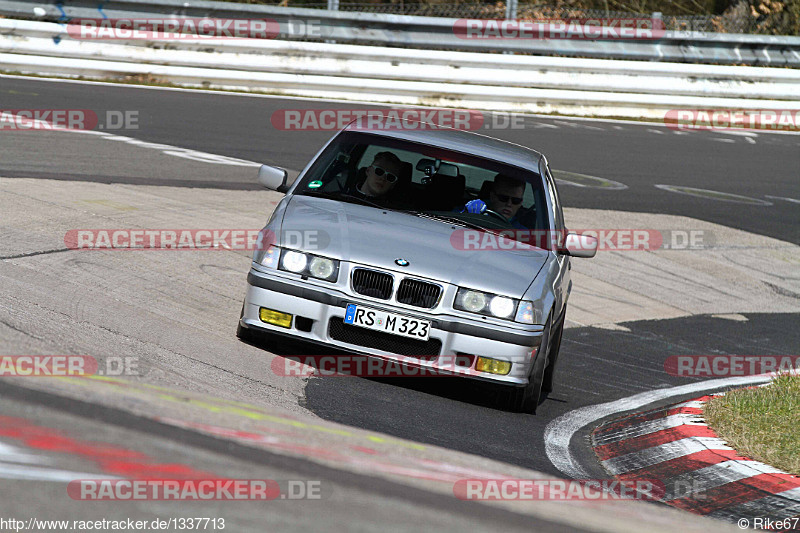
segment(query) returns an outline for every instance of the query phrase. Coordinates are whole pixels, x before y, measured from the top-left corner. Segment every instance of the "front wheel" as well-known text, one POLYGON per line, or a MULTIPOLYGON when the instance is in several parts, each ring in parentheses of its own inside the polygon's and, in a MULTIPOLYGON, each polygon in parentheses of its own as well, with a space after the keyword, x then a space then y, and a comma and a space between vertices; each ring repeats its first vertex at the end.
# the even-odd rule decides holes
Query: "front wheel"
POLYGON ((516 412, 535 414, 537 408, 541 399, 541 395, 543 388, 543 383, 552 326, 552 317, 548 317, 542 340, 531 371, 528 384, 523 387, 513 387, 503 386, 511 390, 507 390, 506 405, 508 410, 516 412))

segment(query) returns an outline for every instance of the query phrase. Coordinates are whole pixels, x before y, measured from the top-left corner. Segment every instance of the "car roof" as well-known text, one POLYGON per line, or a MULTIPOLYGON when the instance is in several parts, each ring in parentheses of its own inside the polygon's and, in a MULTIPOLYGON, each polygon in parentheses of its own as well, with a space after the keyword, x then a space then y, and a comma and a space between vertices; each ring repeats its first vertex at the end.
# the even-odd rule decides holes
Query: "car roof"
POLYGON ((439 126, 430 123, 407 120, 401 121, 409 127, 384 127, 372 128, 366 127, 356 119, 342 130, 376 135, 430 145, 487 158, 530 170, 539 173, 539 162, 543 158, 542 154, 532 149, 517 144, 472 132, 439 126))

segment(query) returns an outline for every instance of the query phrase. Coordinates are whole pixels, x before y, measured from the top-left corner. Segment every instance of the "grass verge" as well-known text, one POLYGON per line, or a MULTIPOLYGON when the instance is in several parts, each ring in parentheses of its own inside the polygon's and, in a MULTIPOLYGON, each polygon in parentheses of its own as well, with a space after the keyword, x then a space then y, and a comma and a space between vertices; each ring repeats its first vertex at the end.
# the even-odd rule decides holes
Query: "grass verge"
POLYGON ((800 373, 779 375, 769 386, 734 390, 723 396, 715 398, 708 402, 704 410, 706 421, 719 437, 727 442, 740 454, 796 475, 800 475, 800 373))

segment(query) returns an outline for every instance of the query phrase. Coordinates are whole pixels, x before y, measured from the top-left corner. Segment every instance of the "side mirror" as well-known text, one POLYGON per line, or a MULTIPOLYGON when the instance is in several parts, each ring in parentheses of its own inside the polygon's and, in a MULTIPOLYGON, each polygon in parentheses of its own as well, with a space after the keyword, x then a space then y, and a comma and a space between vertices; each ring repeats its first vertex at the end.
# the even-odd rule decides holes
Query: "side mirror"
POLYGON ((570 232, 566 235, 563 246, 558 251, 570 256, 581 258, 590 258, 596 255, 598 244, 597 238, 593 236, 578 234, 574 232, 570 232))
POLYGON ((261 165, 258 172, 258 179, 259 183, 268 189, 286 193, 285 192, 289 189, 286 184, 288 176, 288 172, 284 169, 267 165, 261 165))

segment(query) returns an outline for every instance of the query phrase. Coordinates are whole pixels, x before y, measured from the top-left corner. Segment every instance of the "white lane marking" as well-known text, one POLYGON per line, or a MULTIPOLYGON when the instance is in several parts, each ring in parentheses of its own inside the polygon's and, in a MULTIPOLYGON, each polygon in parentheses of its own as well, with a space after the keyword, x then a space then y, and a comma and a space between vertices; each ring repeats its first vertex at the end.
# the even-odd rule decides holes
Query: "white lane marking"
POLYGON ((766 198, 785 201, 793 203, 797 203, 800 204, 800 200, 792 198, 784 197, 773 196, 769 195, 765 195, 766 198))
POLYGON ((610 190, 623 190, 629 188, 625 184, 605 178, 561 170, 553 169, 552 174, 557 183, 570 186, 575 186, 583 188, 592 188, 610 190))
POLYGON ((662 135, 665 133, 662 131, 650 128, 648 128, 648 132, 657 134, 662 135))
MULTIPOLYGON (((35 122, 37 127, 43 131, 51 131, 75 133, 99 136, 105 140, 121 142, 145 148, 159 150, 163 154, 211 164, 220 164, 236 166, 259 167, 260 163, 184 148, 163 144, 153 143, 125 136, 92 130, 61 128, 56 127, 48 121, 24 118, 25 120, 35 122)), ((2 116, 7 120, 15 114, 3 112, 2 116)))
POLYGON ((530 125, 532 125, 534 129, 546 128, 555 129, 559 129, 559 127, 555 125, 551 124, 544 123, 538 122, 534 122, 530 125))
POLYGON ((766 473, 779 474, 783 471, 756 461, 730 460, 681 474, 664 481, 668 489, 663 500, 667 501, 678 498, 686 498, 722 485, 766 473))
POLYGON ((654 186, 659 189, 675 193, 688 195, 696 197, 729 202, 763 206, 772 206, 772 202, 735 194, 684 186, 661 184, 655 184, 654 186))
POLYGON ((748 137, 745 137, 745 139, 748 143, 752 144, 756 144, 756 140, 752 138, 748 137))
POLYGON ((640 393, 629 397, 601 404, 588 406, 573 410, 553 420, 546 426, 544 434, 545 448, 548 459, 556 468, 567 476, 576 479, 583 479, 592 477, 586 469, 582 467, 570 450, 571 438, 581 429, 603 418, 619 413, 636 410, 656 402, 678 396, 710 391, 727 387, 744 386, 769 382, 772 378, 771 374, 758 376, 746 376, 702 381, 679 386, 640 393))
POLYGON ((0 478, 7 479, 69 482, 80 478, 93 479, 121 479, 117 477, 49 468, 45 466, 55 463, 51 457, 26 453, 23 448, 0 442, 0 478))
POLYGON ((733 450, 724 440, 714 437, 689 437, 670 442, 601 461, 606 470, 615 475, 650 466, 706 450, 733 450))
POLYGON ((713 131, 716 133, 730 135, 746 137, 758 137, 758 133, 750 131, 744 131, 728 130, 721 129, 713 131))
POLYGON ((5 479, 28 480, 62 482, 68 482, 80 479, 120 479, 122 478, 92 473, 80 472, 47 468, 43 468, 33 467, 29 465, 24 466, 7 464, 0 462, 0 478, 5 479))
POLYGON ((740 322, 748 322, 748 318, 746 316, 736 313, 731 313, 727 314, 715 314, 711 315, 712 318, 716 318, 740 322))
POLYGON ((596 445, 604 445, 616 442, 654 433, 660 431, 686 425, 705 425, 701 416, 696 414, 685 414, 684 413, 671 415, 666 417, 635 424, 631 426, 598 437, 596 441, 596 445))
POLYGON ((715 137, 711 137, 709 140, 720 142, 729 143, 735 143, 736 141, 732 139, 721 138, 715 137))
POLYGON ((0 462, 11 463, 34 464, 50 464, 53 462, 48 458, 43 456, 27 453, 21 448, 15 446, 0 442, 0 462))

